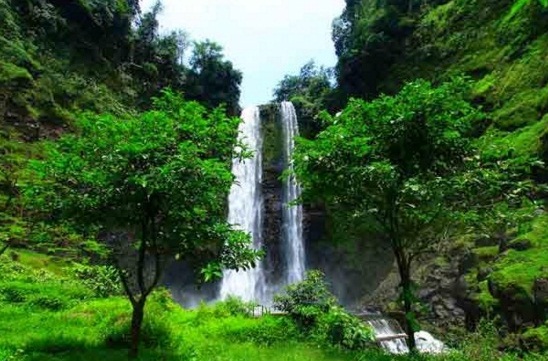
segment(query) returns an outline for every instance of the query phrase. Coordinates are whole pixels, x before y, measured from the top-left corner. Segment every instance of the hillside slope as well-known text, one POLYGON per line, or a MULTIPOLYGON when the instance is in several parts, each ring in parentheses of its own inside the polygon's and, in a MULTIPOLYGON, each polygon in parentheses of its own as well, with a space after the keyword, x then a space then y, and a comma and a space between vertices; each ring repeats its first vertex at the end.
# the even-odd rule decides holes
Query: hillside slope
MULTIPOLYGON (((519 341, 530 347, 537 347, 548 339, 545 326, 548 297, 548 229, 544 206, 545 193, 541 190, 546 180, 546 173, 539 167, 527 167, 527 160, 536 159, 548 162, 548 10, 536 1, 531 1, 510 16, 513 8, 518 3, 511 0, 450 0, 426 4, 414 15, 407 14, 399 19, 401 25, 405 20, 408 33, 403 36, 401 51, 388 62, 389 67, 375 85, 377 92, 393 93, 405 82, 421 77, 437 82, 455 75, 465 74, 473 80, 473 101, 487 113, 488 117, 481 130, 483 134, 478 143, 485 155, 494 159, 507 160, 522 171, 522 180, 533 179, 539 191, 529 195, 531 199, 512 209, 499 210, 495 215, 490 228, 445 244, 438 254, 443 256, 434 256, 416 272, 423 288, 419 295, 430 305, 429 316, 434 323, 444 325, 465 322, 472 328, 481 316, 500 314, 511 332, 526 332, 519 341)), ((357 10, 365 20, 379 17, 379 7, 372 11, 372 2, 364 0, 357 10)), ((388 279, 374 297, 378 297, 397 281, 388 279)))

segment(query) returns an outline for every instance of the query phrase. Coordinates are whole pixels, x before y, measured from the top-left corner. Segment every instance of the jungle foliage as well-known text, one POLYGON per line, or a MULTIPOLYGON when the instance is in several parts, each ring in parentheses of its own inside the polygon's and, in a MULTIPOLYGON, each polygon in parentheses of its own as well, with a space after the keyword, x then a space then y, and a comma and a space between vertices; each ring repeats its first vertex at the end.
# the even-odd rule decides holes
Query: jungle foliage
POLYGON ((37 220, 27 208, 21 195, 21 189, 25 184, 39 182, 24 170, 29 160, 41 155, 41 145, 36 141, 57 138, 66 131, 75 130, 80 112, 105 113, 125 119, 152 106, 152 98, 161 95, 162 89, 169 87, 173 93, 185 93, 186 99, 199 101, 211 110, 225 103, 224 110, 232 115, 238 113, 241 73, 224 57, 220 46, 210 41, 193 43, 184 31, 160 34, 158 16, 162 9, 160 2, 144 13, 136 0, 83 1, 0 0, 0 251, 10 245, 30 246, 46 252, 87 253, 93 248, 93 241, 77 232, 69 224, 55 225, 37 220))
MULTIPOLYGON (((417 186, 440 192, 439 197, 425 197, 451 202, 451 193, 458 192, 461 203, 472 205, 465 214, 456 211, 453 219, 443 221, 454 227, 450 233, 433 232, 442 238, 438 249, 448 253, 421 258, 416 271, 455 266, 453 260, 473 255, 472 265, 458 265, 454 273, 462 272, 468 288, 460 296, 470 307, 465 311, 468 328, 477 326, 478 318, 498 315, 502 347, 545 349, 544 330, 546 300, 540 296, 539 287, 547 276, 542 255, 548 247, 548 235, 540 225, 545 223, 547 140, 546 134, 547 102, 548 7, 545 1, 483 0, 397 1, 347 0, 343 14, 333 22, 333 38, 338 60, 335 70, 337 85, 333 93, 343 114, 338 117, 319 117, 321 132, 313 142, 302 141, 298 162, 305 165, 301 175, 309 191, 324 199, 330 224, 336 224, 329 237, 357 243, 367 240, 358 233, 379 225, 375 215, 383 207, 373 206, 366 222, 354 203, 343 208, 355 210, 339 218, 337 208, 348 201, 360 202, 373 196, 366 183, 368 173, 375 169, 385 169, 387 173, 370 184, 382 184, 391 179, 390 166, 369 168, 364 165, 375 161, 367 145, 373 142, 382 149, 393 144, 398 150, 392 156, 420 158, 421 149, 429 142, 411 143, 416 131, 402 127, 405 136, 399 137, 400 122, 417 116, 417 124, 426 124, 428 106, 415 99, 422 107, 400 115, 393 112, 407 102, 400 95, 411 93, 411 83, 420 88, 417 78, 425 79, 437 87, 463 74, 471 80, 468 86, 462 86, 463 97, 470 103, 445 115, 446 121, 471 105, 485 113, 472 126, 466 136, 474 152, 465 157, 466 169, 457 183, 430 184, 422 178, 417 186), (362 137, 358 134, 361 124, 368 124, 372 113, 376 121, 362 137), (393 95, 396 100, 388 107, 379 106, 391 98, 383 94, 393 95), (389 134, 388 138, 375 141, 381 134, 389 134), (394 122, 385 125, 385 116, 394 122), (471 172, 469 166, 478 168, 471 172)), ((445 165, 460 158, 430 149, 435 155, 428 155, 425 159, 442 157, 445 165)), ((449 135, 457 124, 451 122, 442 126, 449 135)), ((450 204, 445 204, 442 219, 451 213, 450 204)), ((381 228, 373 233, 380 236, 391 234, 381 228)), ((421 231, 412 226, 413 234, 420 238, 421 231)), ((422 315, 428 319, 435 310, 431 309, 422 315)), ((321 108, 328 109, 333 105, 323 102, 321 108)), ((439 108, 431 114, 444 114, 439 108)), ((429 217, 419 217, 421 223, 429 217)))
POLYGON ((162 279, 163 270, 175 259, 189 262, 209 280, 222 274, 222 269, 247 269, 255 263, 258 253, 249 249, 249 235, 235 230, 226 221, 225 200, 233 181, 231 170, 232 158, 246 158, 245 146, 236 142, 239 119, 226 116, 222 107, 209 112, 197 102, 188 102, 167 90, 161 98, 155 98, 152 110, 132 117, 120 118, 110 115, 85 114, 78 119, 74 131, 46 145, 42 160, 32 162, 30 167, 38 181, 25 189, 31 209, 51 222, 60 220, 73 222, 76 228, 103 242, 107 249, 113 266, 117 268, 123 288, 133 307, 131 331, 131 355, 136 357, 146 300, 162 279), (243 150, 238 155, 232 152, 236 146, 243 150))

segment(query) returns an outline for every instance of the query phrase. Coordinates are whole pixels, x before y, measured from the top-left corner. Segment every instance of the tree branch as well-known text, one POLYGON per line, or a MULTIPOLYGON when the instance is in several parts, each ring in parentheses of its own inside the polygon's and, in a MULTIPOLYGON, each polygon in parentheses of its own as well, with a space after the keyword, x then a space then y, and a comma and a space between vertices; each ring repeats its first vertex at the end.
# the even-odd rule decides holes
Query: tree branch
POLYGON ((137 301, 133 295, 129 286, 128 280, 127 279, 123 271, 119 265, 118 263, 116 268, 117 268, 124 290, 128 296, 129 300, 134 307, 137 303, 137 301))

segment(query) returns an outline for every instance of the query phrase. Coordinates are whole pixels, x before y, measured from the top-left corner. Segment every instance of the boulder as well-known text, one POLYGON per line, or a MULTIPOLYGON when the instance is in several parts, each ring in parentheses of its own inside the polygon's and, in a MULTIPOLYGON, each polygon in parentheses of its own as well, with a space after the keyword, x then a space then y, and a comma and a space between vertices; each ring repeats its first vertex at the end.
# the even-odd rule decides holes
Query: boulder
POLYGON ((518 251, 522 251, 527 250, 533 247, 533 245, 531 241, 527 239, 515 239, 511 241, 506 245, 507 249, 513 249, 518 251))

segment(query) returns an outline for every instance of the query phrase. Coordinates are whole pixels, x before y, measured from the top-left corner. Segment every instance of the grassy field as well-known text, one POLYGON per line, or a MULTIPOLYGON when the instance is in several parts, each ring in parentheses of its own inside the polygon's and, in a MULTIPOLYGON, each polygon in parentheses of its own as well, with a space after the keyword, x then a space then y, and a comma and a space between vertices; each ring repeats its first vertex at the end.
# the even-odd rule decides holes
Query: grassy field
MULTIPOLYGON (((74 278, 69 265, 46 256, 17 251, 18 257, 8 254, 0 257, 0 360, 43 361, 110 361, 127 359, 127 338, 130 316, 130 303, 122 296, 103 298, 74 278)), ((174 303, 166 290, 154 293, 147 306, 140 360, 145 361, 185 361, 369 361, 410 360, 407 356, 398 357, 387 355, 375 348, 352 352, 323 344, 316 339, 300 332, 291 320, 280 316, 248 317, 242 313, 242 304, 232 301, 186 311, 174 303)), ((438 360, 495 360, 504 358, 487 347, 479 343, 467 350, 448 355, 438 360)), ((507 355, 506 360, 516 359, 507 355)))

